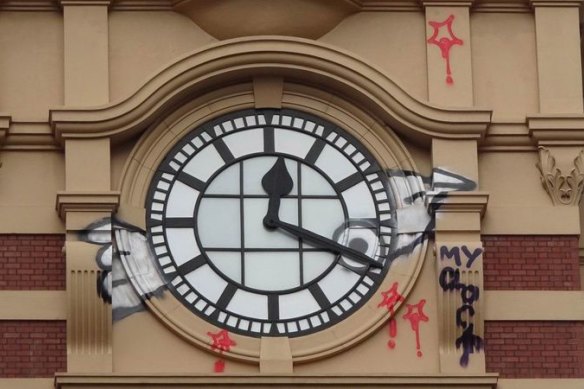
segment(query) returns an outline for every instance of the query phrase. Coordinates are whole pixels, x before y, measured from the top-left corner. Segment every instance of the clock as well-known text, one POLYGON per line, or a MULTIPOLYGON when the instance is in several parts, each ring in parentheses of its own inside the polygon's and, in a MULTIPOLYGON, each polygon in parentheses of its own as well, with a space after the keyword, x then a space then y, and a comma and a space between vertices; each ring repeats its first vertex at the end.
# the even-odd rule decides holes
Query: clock
POLYGON ((156 169, 150 184, 145 206, 148 237, 159 269, 174 297, 196 315, 215 326, 250 337, 275 336, 298 337, 326 329, 349 317, 372 297, 388 272, 395 243, 395 205, 381 166, 357 139, 336 125, 319 117, 295 110, 257 109, 240 111, 217 118, 191 131, 174 146, 156 169))

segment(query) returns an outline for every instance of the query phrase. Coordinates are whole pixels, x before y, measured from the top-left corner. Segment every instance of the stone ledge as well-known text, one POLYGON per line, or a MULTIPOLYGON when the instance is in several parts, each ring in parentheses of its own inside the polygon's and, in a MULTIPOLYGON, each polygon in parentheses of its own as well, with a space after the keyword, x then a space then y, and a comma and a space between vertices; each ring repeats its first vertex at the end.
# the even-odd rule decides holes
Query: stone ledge
POLYGON ((65 220, 67 212, 94 212, 98 211, 107 212, 115 212, 119 204, 120 197, 120 193, 116 191, 92 192, 70 191, 57 192, 56 205, 56 209, 61 219, 65 220))
POLYGON ((271 387, 276 385, 290 389, 295 388, 350 388, 361 387, 425 389, 436 388, 493 389, 497 387, 498 375, 489 373, 482 375, 382 375, 377 374, 367 375, 320 375, 303 376, 299 375, 283 376, 231 375, 133 375, 114 374, 110 375, 74 374, 58 373, 55 378, 55 389, 76 389, 81 388, 104 389, 115 389, 133 387, 147 387, 151 389, 180 388, 205 388, 250 387, 271 387))
POLYGON ((435 203, 440 205, 440 206, 437 212, 476 212, 480 213, 481 217, 484 216, 489 198, 489 194, 486 192, 474 192, 455 191, 451 192, 448 192, 444 198, 436 199, 437 193, 428 193, 426 201, 427 205, 435 203))

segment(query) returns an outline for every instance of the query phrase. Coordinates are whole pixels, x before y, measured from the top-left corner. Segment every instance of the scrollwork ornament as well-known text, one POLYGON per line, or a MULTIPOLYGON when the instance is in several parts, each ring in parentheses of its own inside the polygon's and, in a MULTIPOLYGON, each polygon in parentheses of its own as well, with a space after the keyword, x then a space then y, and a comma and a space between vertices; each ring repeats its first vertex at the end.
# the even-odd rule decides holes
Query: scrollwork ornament
POLYGON ((550 196, 555 205, 578 205, 584 187, 584 150, 582 150, 574 160, 574 164, 575 168, 571 170, 569 175, 562 174, 562 172, 556 165, 556 161, 549 149, 539 146, 539 152, 540 162, 537 163, 537 166, 540 171, 542 184, 550 196))

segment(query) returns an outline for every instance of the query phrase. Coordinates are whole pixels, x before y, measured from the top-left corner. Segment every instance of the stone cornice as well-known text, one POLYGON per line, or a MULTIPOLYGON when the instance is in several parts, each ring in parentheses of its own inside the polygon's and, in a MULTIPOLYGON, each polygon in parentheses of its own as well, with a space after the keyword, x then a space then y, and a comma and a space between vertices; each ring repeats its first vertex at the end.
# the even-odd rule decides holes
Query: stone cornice
MULTIPOLYGON (((458 191, 448 192, 448 195, 435 202, 441 205, 436 212, 461 212, 468 213, 475 212, 480 213, 481 217, 484 216, 487 207, 489 196, 488 192, 471 191, 473 192, 458 191)), ((429 193, 426 200, 427 204, 431 204, 434 201, 436 194, 429 193)))
POLYGON ((60 9, 59 0, 8 0, 0 2, 0 11, 57 11, 60 9))
POLYGON ((0 114, 0 144, 1 146, 4 142, 6 138, 8 131, 9 128, 11 124, 11 116, 7 114, 1 113, 0 114))
POLYGON ((394 129, 407 137, 428 144, 433 138, 450 139, 483 139, 491 119, 491 111, 473 108, 443 108, 427 104, 414 98, 386 76, 384 72, 370 65, 367 61, 341 49, 318 42, 296 38, 272 37, 252 37, 235 39, 211 45, 181 59, 158 74, 126 100, 95 108, 62 108, 50 110, 50 122, 58 142, 62 143, 67 138, 92 138, 109 137, 115 140, 125 138, 143 130, 155 120, 175 109, 178 105, 205 88, 212 88, 246 79, 255 74, 264 74, 304 80, 365 106, 394 129))
POLYGON ((105 389, 113 386, 119 388, 144 386, 160 388, 191 387, 206 387, 210 385, 215 387, 263 387, 284 386, 288 388, 357 387, 374 387, 401 388, 405 387, 428 388, 452 388, 479 389, 496 388, 499 375, 494 373, 457 375, 385 375, 374 374, 360 375, 337 375, 333 376, 317 375, 272 376, 248 375, 156 375, 88 374, 56 373, 55 378, 55 389, 80 388, 105 389))
POLYGON ((110 5, 112 1, 110 0, 60 0, 61 7, 62 6, 108 6, 110 5))
POLYGON ((581 7, 583 3, 583 0, 529 0, 531 5, 534 7, 581 7))
POLYGON ((552 145, 579 146, 584 145, 584 114, 540 114, 528 117, 527 119, 530 136, 541 146, 552 145))
POLYGON ((115 191, 107 192, 97 192, 67 191, 57 192, 56 203, 56 209, 61 219, 65 220, 67 212, 94 212, 98 211, 103 212, 115 212, 119 204, 120 193, 115 191))

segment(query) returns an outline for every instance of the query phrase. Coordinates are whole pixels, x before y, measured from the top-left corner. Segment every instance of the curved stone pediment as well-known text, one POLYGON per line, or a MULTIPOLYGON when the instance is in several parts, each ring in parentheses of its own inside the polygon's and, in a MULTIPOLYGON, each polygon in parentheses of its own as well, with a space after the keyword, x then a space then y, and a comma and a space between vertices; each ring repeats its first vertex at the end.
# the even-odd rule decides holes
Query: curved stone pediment
POLYGON ((423 143, 429 143, 432 138, 451 139, 482 139, 491 120, 491 111, 472 108, 442 108, 419 101, 410 95, 381 71, 370 65, 366 61, 347 52, 325 44, 297 38, 275 37, 254 37, 234 39, 209 46, 180 59, 156 75, 127 99, 101 107, 81 108, 61 108, 51 110, 50 121, 57 140, 62 143, 66 138, 95 138, 110 137, 114 140, 130 136, 141 131, 154 121, 174 110, 178 105, 203 92, 266 75, 281 77, 285 80, 299 80, 312 87, 320 88, 354 102, 376 116, 387 125, 408 138, 423 143))

